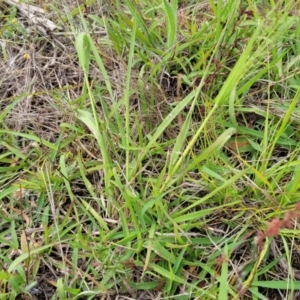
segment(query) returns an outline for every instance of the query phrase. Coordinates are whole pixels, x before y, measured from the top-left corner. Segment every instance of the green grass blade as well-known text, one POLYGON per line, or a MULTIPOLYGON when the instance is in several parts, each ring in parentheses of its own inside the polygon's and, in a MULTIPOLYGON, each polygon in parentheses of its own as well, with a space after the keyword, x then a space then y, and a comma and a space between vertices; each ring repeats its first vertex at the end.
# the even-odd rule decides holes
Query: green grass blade
POLYGON ((176 42, 177 26, 176 12, 174 9, 174 4, 172 8, 171 4, 168 1, 164 0, 163 1, 163 2, 166 14, 166 18, 167 42, 167 46, 169 49, 174 46, 175 40, 176 42))

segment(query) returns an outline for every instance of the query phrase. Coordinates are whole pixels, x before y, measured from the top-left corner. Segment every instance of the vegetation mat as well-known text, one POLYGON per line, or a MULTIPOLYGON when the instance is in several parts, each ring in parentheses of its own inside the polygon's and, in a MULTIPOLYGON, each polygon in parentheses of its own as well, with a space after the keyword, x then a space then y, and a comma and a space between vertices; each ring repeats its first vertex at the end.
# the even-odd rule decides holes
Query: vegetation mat
POLYGON ((115 0, 52 1, 28 0, 3 0, 0 6, 0 299, 296 299, 300 299, 299 199, 300 193, 300 111, 299 106, 300 84, 300 39, 299 4, 295 1, 271 1, 115 0))

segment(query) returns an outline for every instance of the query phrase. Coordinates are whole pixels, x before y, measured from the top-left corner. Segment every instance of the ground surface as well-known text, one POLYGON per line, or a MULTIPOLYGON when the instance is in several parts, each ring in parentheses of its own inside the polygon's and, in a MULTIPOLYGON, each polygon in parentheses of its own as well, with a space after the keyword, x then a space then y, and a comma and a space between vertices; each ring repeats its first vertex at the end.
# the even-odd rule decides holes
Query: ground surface
POLYGON ((297 4, 233 1, 148 1, 68 1, 45 3, 41 1, 22 1, 5 0, 0 3, 0 183, 0 299, 299 299, 300 260, 298 215, 299 211, 300 163, 299 157, 300 29, 297 4))

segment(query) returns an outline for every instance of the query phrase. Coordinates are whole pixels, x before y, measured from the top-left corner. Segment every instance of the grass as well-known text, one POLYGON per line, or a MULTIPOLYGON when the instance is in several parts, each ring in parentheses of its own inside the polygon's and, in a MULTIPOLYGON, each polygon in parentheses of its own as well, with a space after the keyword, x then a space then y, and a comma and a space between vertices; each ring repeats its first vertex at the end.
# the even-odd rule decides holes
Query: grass
POLYGON ((0 4, 1 81, 0 88, 0 200, 0 299, 295 299, 299 293, 299 227, 298 223, 300 170, 299 149, 299 134, 300 54, 298 5, 288 1, 185 1, 147 0, 133 1, 87 1, 81 6, 65 0, 46 4, 33 0, 24 2, 34 12, 34 7, 44 8, 42 24, 32 24, 16 3, 7 0, 0 4), (50 19, 58 27, 53 30, 47 28, 50 19))

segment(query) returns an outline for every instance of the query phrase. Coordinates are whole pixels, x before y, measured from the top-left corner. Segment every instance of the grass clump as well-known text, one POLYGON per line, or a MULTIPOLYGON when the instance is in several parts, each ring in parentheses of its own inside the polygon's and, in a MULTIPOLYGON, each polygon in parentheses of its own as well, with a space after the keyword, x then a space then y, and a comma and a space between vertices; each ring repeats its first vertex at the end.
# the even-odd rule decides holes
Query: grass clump
POLYGON ((1 87, 0 170, 1 174, 0 299, 294 299, 299 289, 297 259, 298 255, 299 167, 298 101, 299 97, 299 25, 297 19, 297 4, 282 2, 268 4, 251 1, 202 1, 126 1, 88 1, 80 7, 66 2, 45 4, 41 11, 39 1, 27 1, 26 5, 44 22, 36 23, 22 12, 22 7, 7 0, 3 5, 0 34, 1 46, 1 87))

